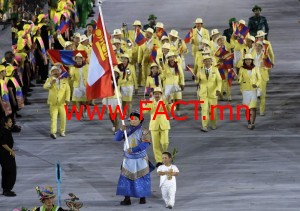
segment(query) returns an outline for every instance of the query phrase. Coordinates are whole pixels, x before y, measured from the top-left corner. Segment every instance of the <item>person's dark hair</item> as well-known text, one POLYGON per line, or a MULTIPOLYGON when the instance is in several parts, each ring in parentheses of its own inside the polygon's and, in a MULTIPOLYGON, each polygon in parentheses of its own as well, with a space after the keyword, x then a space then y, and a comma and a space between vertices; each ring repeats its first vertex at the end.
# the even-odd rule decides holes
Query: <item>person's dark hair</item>
POLYGON ((5 61, 8 63, 12 63, 13 61, 14 55, 12 51, 7 51, 6 53, 5 51, 4 58, 5 56, 5 61))
POLYGON ((141 117, 139 111, 136 110, 136 111, 131 112, 130 117, 133 116, 135 116, 140 119, 141 123, 144 121, 144 118, 141 119, 141 117))
POLYGON ((149 76, 153 76, 152 68, 153 69, 152 67, 150 70, 149 76))
POLYGON ((6 51, 4 55, 5 57, 8 56, 9 56, 13 55, 13 52, 11 51, 6 51))
POLYGON ((6 123, 10 120, 11 120, 13 119, 9 116, 5 116, 7 117, 3 117, 1 120, 1 126, 0 124, 1 127, 0 128, 4 128, 5 127, 5 123, 6 123))
POLYGON ((172 158, 172 157, 171 153, 167 152, 164 152, 161 154, 166 155, 170 158, 172 158))

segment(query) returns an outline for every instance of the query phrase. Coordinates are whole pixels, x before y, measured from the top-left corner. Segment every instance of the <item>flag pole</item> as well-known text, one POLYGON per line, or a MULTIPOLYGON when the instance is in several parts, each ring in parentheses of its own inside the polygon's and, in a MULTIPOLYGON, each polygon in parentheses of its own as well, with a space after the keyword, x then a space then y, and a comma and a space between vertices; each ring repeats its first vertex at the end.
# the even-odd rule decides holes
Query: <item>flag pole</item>
POLYGON ((195 75, 189 66, 190 65, 186 65, 186 68, 191 72, 194 77, 195 75))
MULTIPOLYGON (((117 86, 116 79, 112 62, 111 53, 109 48, 108 41, 107 37, 106 28, 104 24, 104 22, 101 5, 102 5, 102 1, 100 0, 99 1, 99 12, 103 28, 104 35, 107 48, 108 48, 107 50, 109 59, 109 63, 111 68, 114 84, 114 86, 116 94, 119 107, 122 108, 122 106, 120 100, 117 86)), ((124 130, 125 139, 126 149, 129 149, 129 146, 127 132, 128 131, 124 130)), ((121 119, 122 123, 122 125, 125 125, 125 123, 124 119, 121 119)), ((123 116, 123 110, 121 108, 120 111, 122 115, 120 116, 123 116)))
POLYGON ((60 207, 61 203, 61 172, 60 161, 58 161, 56 165, 56 179, 57 185, 58 191, 57 189, 58 195, 58 207, 60 207))

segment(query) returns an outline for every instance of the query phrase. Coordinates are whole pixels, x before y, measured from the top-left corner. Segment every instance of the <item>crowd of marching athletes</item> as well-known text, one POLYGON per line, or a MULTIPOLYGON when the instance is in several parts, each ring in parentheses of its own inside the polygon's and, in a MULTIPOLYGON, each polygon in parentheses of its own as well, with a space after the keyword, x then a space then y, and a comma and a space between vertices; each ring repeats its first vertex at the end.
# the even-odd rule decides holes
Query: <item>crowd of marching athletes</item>
MULTIPOLYGON (((128 105, 128 116, 131 126, 138 126, 143 120, 137 123, 131 117, 140 117, 138 112, 132 111, 133 95, 138 93, 138 88, 143 87, 144 98, 148 97, 154 101, 150 104, 145 105, 149 110, 152 118, 155 112, 158 102, 163 101, 170 110, 172 103, 182 100, 185 83, 184 69, 190 71, 197 86, 197 97, 205 102, 201 105, 202 120, 202 131, 207 133, 209 124, 212 130, 217 129, 217 112, 214 120, 210 120, 210 105, 218 105, 218 100, 232 100, 231 87, 233 80, 237 80, 240 84, 240 88, 243 98, 243 104, 249 106, 248 114, 249 118, 247 127, 252 130, 255 128, 255 121, 259 96, 259 111, 261 116, 265 115, 266 91, 270 70, 274 65, 274 55, 271 43, 267 38, 269 30, 266 18, 260 15, 262 9, 256 5, 252 10, 255 15, 249 19, 248 24, 243 20, 238 21, 234 18, 229 19, 229 28, 225 30, 222 35, 218 29, 213 29, 209 32, 201 18, 196 18, 191 28, 182 39, 174 28, 168 34, 163 23, 157 21, 157 17, 151 13, 148 19, 149 23, 144 25, 138 20, 134 21, 130 30, 124 22, 120 29, 114 29, 111 38, 111 43, 118 62, 114 69, 117 83, 114 96, 102 99, 102 103, 116 108, 118 102, 117 95, 123 106, 128 105), (194 66, 185 65, 185 57, 188 53, 187 44, 191 44, 191 53, 194 59, 194 66)), ((61 0, 59 1, 49 1, 49 14, 38 12, 33 15, 24 12, 12 28, 12 51, 6 52, 0 66, 0 110, 1 120, 8 117, 12 120, 11 131, 20 133, 21 127, 16 124, 15 118, 20 116, 17 112, 30 103, 27 98, 31 95, 34 79, 37 84, 43 84, 43 88, 49 90, 48 100, 51 121, 50 130, 50 135, 52 139, 57 139, 57 118, 60 117, 60 124, 59 135, 63 138, 66 134, 66 114, 64 106, 72 101, 79 109, 83 106, 94 104, 94 100, 88 100, 86 94, 87 80, 96 21, 86 24, 87 17, 92 14, 92 1, 81 1, 61 0), (54 50, 67 50, 72 52, 72 62, 65 58, 55 58, 64 56, 62 52, 50 53, 54 50), (86 27, 84 34, 76 32, 76 28, 86 27)), ((156 120, 151 119, 149 128, 152 138, 152 143, 157 167, 161 166, 163 159, 172 159, 168 152, 170 123, 162 116, 158 116, 156 120)), ((137 140, 143 142, 145 136, 144 131, 131 127, 128 131, 140 137, 133 138, 128 152, 128 159, 134 160, 130 154, 134 151, 143 151, 147 148, 147 144, 143 144, 143 148, 137 148, 137 140)), ((120 126, 118 119, 111 119, 113 132, 118 140, 122 140, 124 128, 120 126)), ((125 195, 124 205, 132 203, 122 188, 130 186, 125 178, 120 178, 120 194, 125 195)), ((136 178, 137 174, 142 172, 143 176, 147 175, 150 171, 141 171, 126 176, 136 178)), ((122 172, 130 174, 130 166, 123 166, 122 172)), ((180 104, 176 104, 176 115, 181 116, 180 104)), ((86 109, 82 112, 83 119, 88 117, 86 109)), ((159 175, 166 175, 163 170, 159 175)), ((174 202, 166 206, 172 207, 174 202)), ((141 199, 142 204, 146 199, 141 199)))
POLYGON ((71 49, 75 48, 82 49, 86 49, 82 40, 82 36, 75 32, 76 29, 86 27, 86 36, 90 36, 91 32, 90 27, 95 23, 86 24, 88 17, 94 16, 93 7, 95 3, 93 0, 80 1, 82 0, 50 0, 48 3, 48 14, 44 14, 40 4, 45 1, 25 11, 25 4, 29 1, 0 1, 0 10, 2 21, 11 21, 12 25, 11 31, 12 33, 12 50, 5 52, 0 64, 1 94, 0 118, 2 121, 5 116, 10 116, 13 122, 12 132, 21 132, 21 127, 16 124, 16 119, 22 116, 17 112, 26 105, 31 105, 28 99, 32 94, 33 88, 37 84, 44 84, 48 77, 49 73, 49 68, 50 62, 47 55, 48 49, 71 49), (59 41, 60 36, 59 32, 63 33, 63 39, 72 40, 72 43, 68 42, 66 44, 59 41))
MULTIPOLYGON (((11 23, 12 50, 5 52, 0 62, 0 118, 1 122, 0 131, 0 162, 2 169, 2 181, 3 195, 11 197, 17 195, 12 190, 14 186, 16 178, 16 167, 14 145, 14 140, 11 132, 21 132, 21 127, 17 124, 16 119, 22 117, 18 112, 26 106, 31 104, 28 99, 32 94, 33 88, 38 84, 45 84, 49 75, 49 59, 46 52, 50 49, 70 49, 80 47, 85 49, 84 44, 83 37, 74 32, 79 28, 87 28, 86 37, 91 34, 90 26, 94 27, 94 23, 86 24, 87 19, 94 15, 93 8, 95 5, 95 0, 49 0, 48 3, 48 14, 44 14, 42 8, 48 1, 43 0, 39 1, 17 0, 0 0, 0 22, 5 23, 11 23), (63 39, 74 41, 61 45, 58 32, 63 32, 63 39)), ((61 120, 66 112, 62 113, 58 104, 66 102, 51 102, 51 93, 48 101, 50 105, 51 120, 52 124, 56 113, 60 112, 61 120)), ((60 88, 56 89, 61 93, 65 88, 70 90, 69 83, 64 82, 67 78, 67 73, 58 84, 60 88)), ((55 76, 55 68, 51 68, 50 73, 51 77, 55 76)), ((62 121, 61 136, 64 136, 64 125, 62 121)), ((40 210, 46 210, 42 206, 40 210)), ((40 201, 44 202, 44 198, 40 201)), ((48 200, 45 204, 49 204, 48 200)), ((43 193, 50 193, 48 191, 43 193)))

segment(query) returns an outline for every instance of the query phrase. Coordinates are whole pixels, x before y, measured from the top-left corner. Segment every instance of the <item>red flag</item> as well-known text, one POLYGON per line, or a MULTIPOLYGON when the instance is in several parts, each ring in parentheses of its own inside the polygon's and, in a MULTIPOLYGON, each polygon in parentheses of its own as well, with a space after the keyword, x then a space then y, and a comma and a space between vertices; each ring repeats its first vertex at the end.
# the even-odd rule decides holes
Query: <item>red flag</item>
POLYGON ((193 30, 191 29, 187 34, 184 39, 185 44, 186 43, 189 43, 191 40, 193 36, 193 30))
POLYGON ((111 44, 109 36, 106 30, 106 36, 108 40, 105 40, 104 31, 105 26, 103 26, 101 19, 99 14, 96 29, 93 34, 93 41, 89 67, 87 83, 86 90, 86 95, 88 100, 99 98, 109 97, 114 95, 112 84, 112 71, 111 66, 109 61, 109 57, 108 50, 110 51, 111 58, 113 67, 118 64, 118 63, 111 44), (105 44, 108 43, 108 46, 105 44))

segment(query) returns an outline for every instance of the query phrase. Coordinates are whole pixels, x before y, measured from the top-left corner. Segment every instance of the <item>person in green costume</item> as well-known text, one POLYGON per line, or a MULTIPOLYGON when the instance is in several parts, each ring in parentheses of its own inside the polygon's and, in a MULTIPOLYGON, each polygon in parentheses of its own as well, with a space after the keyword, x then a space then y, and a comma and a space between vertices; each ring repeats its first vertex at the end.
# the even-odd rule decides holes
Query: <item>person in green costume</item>
POLYGON ((90 10, 91 4, 91 0, 77 0, 76 3, 77 9, 79 20, 79 27, 83 28, 86 27, 86 24, 90 10))

